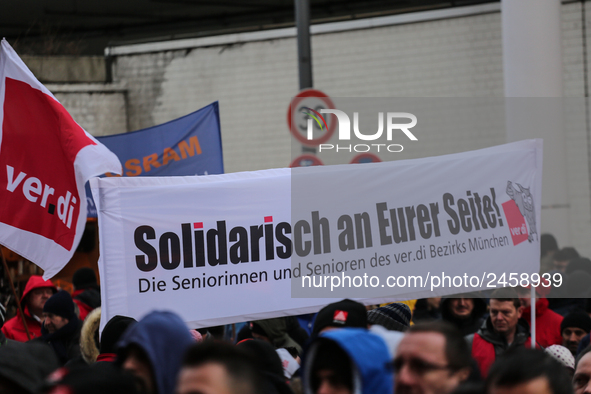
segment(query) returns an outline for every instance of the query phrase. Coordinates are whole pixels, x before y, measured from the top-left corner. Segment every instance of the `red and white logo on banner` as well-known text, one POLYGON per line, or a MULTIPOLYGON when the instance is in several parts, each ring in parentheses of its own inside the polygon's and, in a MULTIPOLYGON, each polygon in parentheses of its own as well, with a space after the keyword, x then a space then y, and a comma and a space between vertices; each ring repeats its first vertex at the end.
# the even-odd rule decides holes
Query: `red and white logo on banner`
POLYGON ((48 278, 59 272, 72 256, 83 233, 86 216, 85 182, 92 177, 108 172, 121 173, 121 165, 117 157, 80 127, 57 100, 33 75, 6 41, 2 40, 0 58, 0 198, 0 243, 33 262, 45 270, 44 276, 48 278))
POLYGON ((528 240, 528 232, 525 220, 518 207, 512 199, 502 204, 503 210, 508 223, 513 245, 517 245, 527 240, 528 240))

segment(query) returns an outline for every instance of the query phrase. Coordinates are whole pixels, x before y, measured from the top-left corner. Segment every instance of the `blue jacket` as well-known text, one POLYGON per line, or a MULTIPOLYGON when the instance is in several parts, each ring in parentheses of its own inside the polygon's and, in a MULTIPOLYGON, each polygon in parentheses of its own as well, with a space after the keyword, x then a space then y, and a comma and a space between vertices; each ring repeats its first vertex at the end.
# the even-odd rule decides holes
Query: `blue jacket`
POLYGON ((327 331, 323 333, 315 340, 309 346, 304 363, 304 394, 312 393, 310 372, 316 355, 316 348, 322 340, 331 340, 347 353, 354 365, 353 394, 393 394, 393 374, 391 366, 391 360, 386 344, 383 339, 365 329, 357 328, 344 328, 327 331))
POLYGON ((140 320, 137 324, 131 326, 124 334, 118 345, 119 349, 118 355, 124 354, 126 347, 131 344, 136 344, 145 351, 151 363, 158 391, 158 394, 174 394, 177 376, 180 370, 183 356, 188 347, 195 343, 186 325, 179 316, 171 312, 161 311, 153 311, 140 320))

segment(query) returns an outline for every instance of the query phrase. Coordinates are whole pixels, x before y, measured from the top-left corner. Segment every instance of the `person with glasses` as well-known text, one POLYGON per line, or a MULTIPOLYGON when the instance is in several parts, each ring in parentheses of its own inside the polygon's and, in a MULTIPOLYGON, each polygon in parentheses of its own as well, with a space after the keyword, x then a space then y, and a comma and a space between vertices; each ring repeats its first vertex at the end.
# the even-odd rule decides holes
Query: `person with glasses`
POLYGON ((425 323, 420 323, 411 327, 399 343, 393 363, 395 382, 395 394, 402 394, 410 393, 417 394, 447 394, 453 391, 471 375, 472 361, 467 344, 460 332, 448 322, 440 321, 434 321, 425 323))
POLYGON ((25 321, 23 322, 21 315, 18 313, 3 325, 1 330, 7 339, 11 339, 20 342, 25 342, 32 339, 41 337, 41 325, 43 321, 43 308, 46 302, 51 296, 57 292, 55 285, 49 280, 45 280, 40 276, 36 275, 32 275, 27 282, 20 301, 23 311, 25 321), (28 329, 29 335, 27 334, 28 329))

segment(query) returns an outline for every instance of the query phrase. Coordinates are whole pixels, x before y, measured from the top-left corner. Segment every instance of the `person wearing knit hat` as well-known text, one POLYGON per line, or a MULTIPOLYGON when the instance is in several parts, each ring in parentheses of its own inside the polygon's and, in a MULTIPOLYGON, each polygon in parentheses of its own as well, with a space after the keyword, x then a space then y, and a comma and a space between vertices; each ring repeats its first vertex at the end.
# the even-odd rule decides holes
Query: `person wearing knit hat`
POLYGON ((370 325, 378 324, 389 330, 396 331, 406 331, 410 325, 410 321, 412 317, 411 311, 408 305, 400 303, 394 303, 371 310, 367 312, 367 320, 370 325))
POLYGON ((60 290, 48 299, 43 308, 43 314, 44 318, 41 330, 42 336, 40 340, 49 344, 55 352, 61 364, 64 365, 67 361, 81 356, 80 344, 81 322, 76 315, 74 303, 69 293, 64 290, 60 290))
POLYGON ((351 327, 364 328, 368 327, 366 306, 358 302, 348 299, 344 299, 344 300, 330 304, 321 309, 318 313, 315 320, 312 334, 317 335, 321 332, 336 328, 351 327))
POLYGON ((563 340, 562 345, 569 349, 573 355, 576 355, 578 346, 582 338, 591 331, 591 317, 583 311, 574 311, 565 316, 560 327, 563 340))
POLYGON ((575 358, 570 351, 566 347, 559 345, 552 345, 543 350, 551 356, 556 360, 566 367, 571 376, 574 372, 575 364, 575 358))
POLYGON ((80 320, 84 320, 89 313, 96 308, 101 306, 100 290, 94 270, 88 267, 82 267, 75 272, 72 278, 72 282, 74 287, 74 291, 72 297, 78 308, 80 313, 79 316, 80 320))

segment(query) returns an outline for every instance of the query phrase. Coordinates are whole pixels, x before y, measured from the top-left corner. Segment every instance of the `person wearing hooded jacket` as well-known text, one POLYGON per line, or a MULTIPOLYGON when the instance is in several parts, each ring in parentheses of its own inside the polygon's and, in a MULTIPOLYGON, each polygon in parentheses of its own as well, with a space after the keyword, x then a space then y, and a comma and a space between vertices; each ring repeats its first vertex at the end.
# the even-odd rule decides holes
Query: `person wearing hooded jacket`
POLYGON ((287 332, 287 326, 286 319, 279 317, 280 318, 275 318, 255 321, 251 322, 251 332, 254 338, 262 339, 270 343, 277 348, 286 347, 295 347, 300 355, 302 352, 302 348, 287 332))
POLYGON ((476 333, 486 319, 485 314, 487 309, 487 305, 484 299, 471 293, 469 293, 457 298, 444 298, 440 305, 442 320, 447 321, 457 328, 463 336, 476 333))
POLYGON ((99 339, 99 331, 100 321, 102 310, 100 306, 89 313, 86 318, 82 323, 80 338, 80 344, 81 356, 78 361, 85 364, 91 364, 95 363, 99 354, 99 348, 100 344, 99 339))
MULTIPOLYGON (((536 341, 542 347, 546 348, 552 345, 562 345, 561 324, 564 317, 549 309, 549 302, 547 298, 543 297, 539 292, 545 289, 541 286, 536 289, 535 321, 536 327, 536 341)), ((531 307, 530 288, 516 288, 521 302, 524 309, 521 317, 527 322, 531 329, 531 307)))
MULTIPOLYGON (((57 292, 57 289, 50 280, 45 281, 41 276, 36 275, 32 275, 29 279, 23 292, 20 302, 23 309, 26 324, 32 339, 41 337, 41 329, 43 308, 46 302, 53 294, 57 292)), ((2 327, 2 333, 8 338, 20 342, 25 342, 29 340, 21 316, 18 314, 6 322, 2 327)))
POLYGON ((174 313, 167 311, 153 311, 127 329, 118 345, 116 363, 136 376, 144 384, 144 393, 151 394, 174 394, 177 376, 181 368, 183 355, 194 342, 188 328, 180 317, 174 313))
POLYGON ((391 356, 386 344, 383 339, 367 330, 359 328, 343 328, 322 333, 310 344, 306 352, 302 367, 303 375, 303 394, 315 394, 325 392, 327 385, 337 386, 346 392, 353 394, 393 394, 393 378, 391 356))

